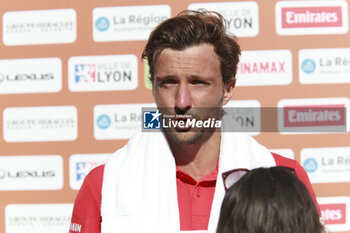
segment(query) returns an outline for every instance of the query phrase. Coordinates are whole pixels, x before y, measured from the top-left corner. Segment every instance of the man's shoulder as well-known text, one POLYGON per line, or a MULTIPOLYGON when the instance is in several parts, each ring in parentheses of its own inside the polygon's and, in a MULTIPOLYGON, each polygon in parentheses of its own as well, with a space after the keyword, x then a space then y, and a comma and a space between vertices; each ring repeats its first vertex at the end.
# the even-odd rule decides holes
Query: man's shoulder
POLYGON ((101 166, 96 167, 89 172, 85 178, 77 196, 77 200, 81 200, 92 199, 99 205, 101 199, 102 183, 103 183, 104 165, 99 165, 101 166))
POLYGON ((99 233, 100 231, 101 213, 100 215, 101 203, 101 190, 102 186, 104 169, 104 165, 101 165, 91 170, 85 178, 83 183, 77 195, 75 200, 74 207, 71 220, 71 228, 69 233, 90 232, 99 233), (76 226, 77 228, 73 227, 76 226))
POLYGON ((90 171, 88 175, 97 176, 103 175, 105 164, 103 164, 98 166, 97 166, 90 171))
POLYGON ((85 178, 84 181, 84 183, 87 183, 90 187, 90 185, 97 186, 95 185, 100 186, 102 187, 102 183, 104 171, 105 166, 104 164, 99 166, 98 166, 91 170, 85 178))

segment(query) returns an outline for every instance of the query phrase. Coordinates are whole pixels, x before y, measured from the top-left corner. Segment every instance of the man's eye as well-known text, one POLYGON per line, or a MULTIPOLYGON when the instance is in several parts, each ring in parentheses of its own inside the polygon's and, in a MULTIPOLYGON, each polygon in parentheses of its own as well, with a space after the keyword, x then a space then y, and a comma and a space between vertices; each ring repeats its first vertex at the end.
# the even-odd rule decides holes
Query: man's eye
POLYGON ((161 86, 166 86, 173 85, 177 83, 177 81, 172 79, 167 79, 169 80, 165 80, 161 82, 161 86))
POLYGON ((191 81, 191 84, 196 85, 204 85, 208 84, 208 83, 201 80, 195 80, 191 81))

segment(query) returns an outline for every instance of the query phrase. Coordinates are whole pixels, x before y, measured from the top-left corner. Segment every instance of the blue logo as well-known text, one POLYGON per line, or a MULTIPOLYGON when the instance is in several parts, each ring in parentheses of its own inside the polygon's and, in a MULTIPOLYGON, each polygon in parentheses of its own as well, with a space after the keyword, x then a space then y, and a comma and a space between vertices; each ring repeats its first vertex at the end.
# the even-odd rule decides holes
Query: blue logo
POLYGON ((158 109, 157 111, 144 111, 143 114, 143 128, 146 129, 160 129, 161 127, 161 119, 160 121, 161 112, 160 114, 158 109))
POLYGON ((111 124, 111 120, 109 116, 104 114, 102 115, 101 115, 97 118, 96 122, 97 126, 101 129, 105 129, 109 128, 111 124))
POLYGON ((94 168, 99 165, 97 162, 91 161, 93 162, 76 162, 76 179, 78 182, 82 182, 87 174, 94 168))
POLYGON ((94 64, 76 64, 75 67, 75 83, 94 83, 96 80, 96 65, 94 64))
POLYGON ((76 165, 76 180, 79 181, 83 181, 88 172, 87 171, 87 166, 86 162, 77 162, 76 165))
POLYGON ((318 167, 318 165, 317 161, 313 158, 309 158, 305 160, 303 164, 303 166, 308 173, 312 173, 316 171, 318 167))
POLYGON ((316 68, 316 62, 315 64, 314 60, 310 59, 306 59, 302 62, 301 67, 302 71, 305 73, 309 74, 314 72, 316 68))
POLYGON ((97 29, 98 30, 102 32, 108 30, 110 25, 110 23, 108 19, 109 18, 103 17, 101 17, 97 19, 95 25, 97 29))

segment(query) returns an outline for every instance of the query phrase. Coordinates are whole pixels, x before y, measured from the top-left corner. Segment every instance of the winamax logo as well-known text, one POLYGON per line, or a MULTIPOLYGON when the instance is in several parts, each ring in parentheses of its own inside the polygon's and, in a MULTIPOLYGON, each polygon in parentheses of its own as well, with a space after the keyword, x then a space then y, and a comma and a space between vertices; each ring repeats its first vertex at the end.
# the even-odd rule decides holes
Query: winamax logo
POLYGON ((69 89, 74 92, 103 91, 128 90, 133 90, 137 88, 138 84, 138 66, 137 57, 134 55, 109 55, 105 56, 96 56, 74 57, 69 58, 69 89))
POLYGON ((61 203, 63 204, 10 204, 5 207, 5 219, 6 233, 17 233, 21 232, 32 233, 43 232, 58 233, 67 232, 68 228, 69 228, 71 216, 73 208, 73 204, 61 203))
POLYGON ((348 121, 348 113, 349 99, 345 98, 320 98, 318 99, 290 99, 280 100, 278 104, 278 124, 279 132, 284 133, 325 133, 346 132, 349 128, 347 123, 348 121))
POLYGON ((34 59, 16 59, 0 60, 0 94, 15 94, 34 93, 38 93, 59 92, 62 87, 62 66, 60 58, 36 58, 34 59))
POLYGON ((146 40, 147 40, 151 32, 157 25, 171 16, 171 10, 169 5, 146 5, 144 6, 134 6, 112 7, 107 7, 95 8, 93 11, 93 38, 95 42, 114 41, 146 40))
POLYGON ((288 50, 254 50, 250 51, 243 51, 241 56, 240 61, 237 67, 237 86, 248 86, 283 85, 289 85, 292 81, 292 53, 288 50))
POLYGON ((78 134, 77 125, 77 109, 73 106, 45 106, 43 107, 16 107, 6 108, 3 113, 3 121, 4 139, 8 142, 26 142, 49 141, 72 141, 76 139, 78 134))
POLYGON ((74 154, 70 157, 69 161, 70 179, 70 185, 73 190, 79 190, 86 176, 91 170, 100 165, 104 164, 111 155, 112 154, 106 153, 101 153, 99 154, 74 154))
POLYGON ((345 232, 350 230, 350 208, 349 210, 350 202, 350 197, 346 196, 337 196, 333 197, 327 197, 317 198, 319 205, 322 219, 326 227, 327 232, 345 232))
POLYGON ((275 6, 276 22, 276 30, 279 35, 296 35, 319 34, 345 34, 348 30, 348 8, 347 1, 278 1, 275 6))
POLYGON ((58 155, 43 155, 37 156, 25 155, 20 156, 0 156, 0 190, 4 190, 8 191, 15 190, 57 190, 63 188, 63 164, 62 157, 58 155))
POLYGON ((341 83, 350 83, 350 48, 327 48, 323 49, 303 49, 299 51, 299 77, 300 83, 305 84, 318 84, 341 83))
POLYGON ((226 2, 204 3, 195 3, 189 5, 188 9, 192 10, 205 9, 218 12, 224 16, 226 20, 227 24, 228 31, 239 37, 254 37, 258 35, 259 31, 259 11, 257 2, 249 1, 251 2, 226 2))
POLYGON ((325 148, 305 148, 301 150, 301 163, 307 172, 312 183, 329 183, 350 182, 350 147, 327 147, 325 148))
POLYGON ((68 43, 73 43, 76 39, 77 24, 76 19, 76 13, 74 9, 54 9, 50 10, 44 10, 22 11, 5 12, 3 19, 3 43, 8 46, 21 45, 53 44, 68 43))

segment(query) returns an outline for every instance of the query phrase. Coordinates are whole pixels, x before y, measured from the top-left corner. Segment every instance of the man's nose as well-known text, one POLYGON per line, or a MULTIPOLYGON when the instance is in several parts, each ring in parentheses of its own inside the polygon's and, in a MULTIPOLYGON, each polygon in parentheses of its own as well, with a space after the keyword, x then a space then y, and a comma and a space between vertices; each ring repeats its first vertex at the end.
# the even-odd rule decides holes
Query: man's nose
POLYGON ((176 109, 182 111, 180 112, 185 112, 191 108, 192 106, 191 91, 190 93, 189 87, 185 84, 181 84, 178 88, 176 96, 176 100, 175 107, 176 109))

